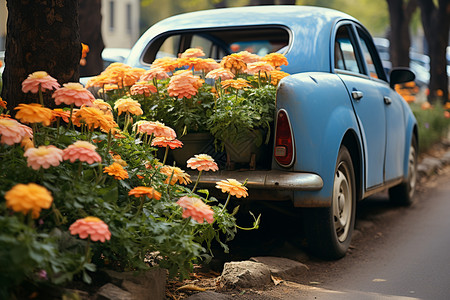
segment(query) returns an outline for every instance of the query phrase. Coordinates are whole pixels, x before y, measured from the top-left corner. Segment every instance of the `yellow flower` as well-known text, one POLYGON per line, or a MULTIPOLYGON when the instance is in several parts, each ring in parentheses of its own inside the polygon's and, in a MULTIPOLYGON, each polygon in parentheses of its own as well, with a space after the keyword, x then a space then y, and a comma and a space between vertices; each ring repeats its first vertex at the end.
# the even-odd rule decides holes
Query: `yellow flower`
POLYGON ((126 170, 122 169, 124 168, 119 164, 115 162, 113 164, 109 166, 104 168, 104 173, 108 173, 108 175, 114 176, 115 179, 123 180, 124 179, 129 178, 129 176, 126 170))
POLYGON ((26 215, 27 213, 32 212, 32 217, 35 219, 39 217, 42 208, 47 209, 50 207, 53 201, 53 198, 51 194, 46 188, 39 185, 32 183, 27 184, 19 184, 15 185, 12 189, 5 193, 6 206, 10 208, 16 212, 20 212, 26 215))
POLYGON ((174 185, 177 181, 181 184, 188 184, 192 182, 190 179, 190 175, 184 172, 184 171, 177 167, 168 166, 164 166, 159 168, 160 172, 168 177, 165 181, 166 184, 169 183, 169 179, 171 185, 174 185))
POLYGON ((228 69, 233 73, 235 74, 240 71, 244 71, 247 67, 246 64, 241 57, 237 54, 230 54, 232 55, 225 56, 220 63, 223 68, 228 69))
POLYGON ((232 79, 223 81, 221 83, 223 89, 227 89, 227 88, 231 87, 235 89, 242 89, 246 87, 251 87, 251 86, 247 80, 240 78, 236 79, 232 79))
POLYGON ((114 109, 118 109, 118 113, 120 116, 122 112, 126 112, 135 115, 142 115, 143 113, 140 103, 130 98, 121 98, 115 102, 114 109))
POLYGON ((234 179, 229 179, 225 180, 222 180, 218 182, 216 182, 216 188, 221 189, 223 193, 228 193, 233 196, 235 196, 238 198, 244 197, 244 198, 248 196, 247 188, 244 186, 238 181, 234 179))
POLYGON ((288 65, 288 62, 286 58, 283 54, 277 53, 271 53, 266 55, 261 59, 266 62, 267 62, 277 69, 278 68, 282 65, 288 65))
POLYGON ((34 103, 30 104, 20 104, 14 109, 18 111, 15 117, 24 123, 41 123, 45 126, 49 126, 53 118, 53 114, 51 109, 46 108, 39 104, 34 103))

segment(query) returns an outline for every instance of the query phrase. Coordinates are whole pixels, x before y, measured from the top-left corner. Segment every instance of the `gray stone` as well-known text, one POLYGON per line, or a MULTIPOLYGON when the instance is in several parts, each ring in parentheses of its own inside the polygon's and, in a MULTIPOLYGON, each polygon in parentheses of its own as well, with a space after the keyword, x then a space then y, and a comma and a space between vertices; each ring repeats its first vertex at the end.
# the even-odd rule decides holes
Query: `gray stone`
POLYGON ((442 156, 441 160, 444 165, 446 165, 450 164, 450 151, 448 151, 442 156))
POLYGON ((261 288, 266 286, 272 284, 270 269, 265 265, 261 263, 250 261, 242 261, 240 262, 231 262, 225 263, 224 268, 222 274, 219 279, 219 285, 220 289, 229 290, 247 288, 261 288))
POLYGON ((233 299, 233 297, 225 294, 218 293, 211 291, 207 291, 203 292, 197 293, 186 298, 184 299, 189 300, 228 300, 233 299))
POLYGON ((264 257, 253 257, 249 260, 262 263, 269 267, 272 275, 279 277, 285 280, 297 280, 304 276, 310 270, 306 265, 294 260, 289 259, 280 257, 275 257, 268 256, 264 257))
POLYGON ((417 170, 421 176, 429 176, 433 173, 435 173, 440 167, 441 169, 442 164, 440 160, 432 157, 425 157, 422 161, 418 166, 417 170))
POLYGON ((127 292, 116 286, 110 283, 103 285, 97 292, 96 297, 97 300, 133 300, 131 293, 127 292))
POLYGON ((140 272, 117 272, 109 270, 105 271, 109 276, 111 282, 125 289, 132 294, 133 299, 138 300, 157 300, 165 298, 165 293, 167 277, 167 270, 158 268, 154 268, 149 270, 140 272))

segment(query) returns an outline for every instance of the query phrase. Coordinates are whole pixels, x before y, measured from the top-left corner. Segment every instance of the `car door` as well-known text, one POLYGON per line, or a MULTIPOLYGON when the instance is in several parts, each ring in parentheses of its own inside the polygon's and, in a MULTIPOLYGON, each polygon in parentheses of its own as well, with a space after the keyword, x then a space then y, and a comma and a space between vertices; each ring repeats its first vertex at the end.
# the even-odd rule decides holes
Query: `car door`
POLYGON ((406 135, 406 126, 402 100, 396 92, 389 86, 383 69, 382 64, 372 40, 367 32, 362 27, 356 26, 360 47, 362 54, 365 59, 366 67, 375 86, 380 91, 384 106, 386 122, 386 141, 384 179, 385 182, 397 179, 403 175, 403 172, 406 135))
POLYGON ((356 34, 352 23, 344 23, 339 26, 335 34, 334 70, 344 83, 347 89, 357 116, 363 141, 365 169, 365 186, 366 190, 382 185, 384 181, 384 171, 386 138, 386 124, 385 105, 383 101, 383 97, 378 87, 369 76, 364 62, 359 53, 359 46, 356 34))

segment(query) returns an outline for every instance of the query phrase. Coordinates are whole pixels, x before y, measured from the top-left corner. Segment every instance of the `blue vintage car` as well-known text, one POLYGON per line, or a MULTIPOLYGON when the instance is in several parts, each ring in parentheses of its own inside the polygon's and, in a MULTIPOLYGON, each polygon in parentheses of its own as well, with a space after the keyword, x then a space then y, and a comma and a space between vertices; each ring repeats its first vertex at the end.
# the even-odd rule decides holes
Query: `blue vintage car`
POLYGON ((418 136, 417 123, 408 105, 393 89, 395 84, 414 80, 414 74, 406 69, 392 70, 388 77, 385 73, 371 36, 361 23, 349 15, 330 9, 302 6, 266 6, 219 9, 188 13, 168 18, 152 26, 136 43, 125 62, 133 67, 149 67, 156 57, 175 56, 188 48, 201 47, 208 57, 219 59, 236 51, 247 50, 260 55, 272 52, 284 53, 290 63, 281 70, 291 74, 279 83, 277 90, 275 125, 272 149, 265 159, 270 162, 270 170, 222 171, 204 175, 203 184, 213 184, 220 179, 233 178, 246 182, 251 194, 262 200, 290 200, 294 207, 302 207, 310 250, 321 257, 335 259, 344 256, 350 244, 355 220, 355 208, 357 201, 388 188, 391 201, 408 206, 413 199, 416 180, 416 167, 418 136))

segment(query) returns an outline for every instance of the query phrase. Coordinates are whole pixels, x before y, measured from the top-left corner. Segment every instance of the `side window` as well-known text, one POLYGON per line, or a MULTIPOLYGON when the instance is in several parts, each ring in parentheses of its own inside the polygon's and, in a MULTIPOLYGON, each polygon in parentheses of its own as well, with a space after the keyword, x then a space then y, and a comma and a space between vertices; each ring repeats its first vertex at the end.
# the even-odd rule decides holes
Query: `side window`
POLYGON ((169 57, 177 57, 180 41, 180 35, 173 35, 164 40, 157 53, 156 54, 156 58, 169 57))
POLYGON ((361 46, 362 53, 367 66, 370 77, 374 78, 378 78, 386 81, 384 70, 374 51, 376 51, 374 46, 370 39, 362 30, 358 28, 358 33, 361 46))
POLYGON ((335 44, 335 68, 352 72, 357 73, 363 73, 356 59, 355 48, 351 40, 348 26, 341 26, 338 30, 336 35, 335 44))

